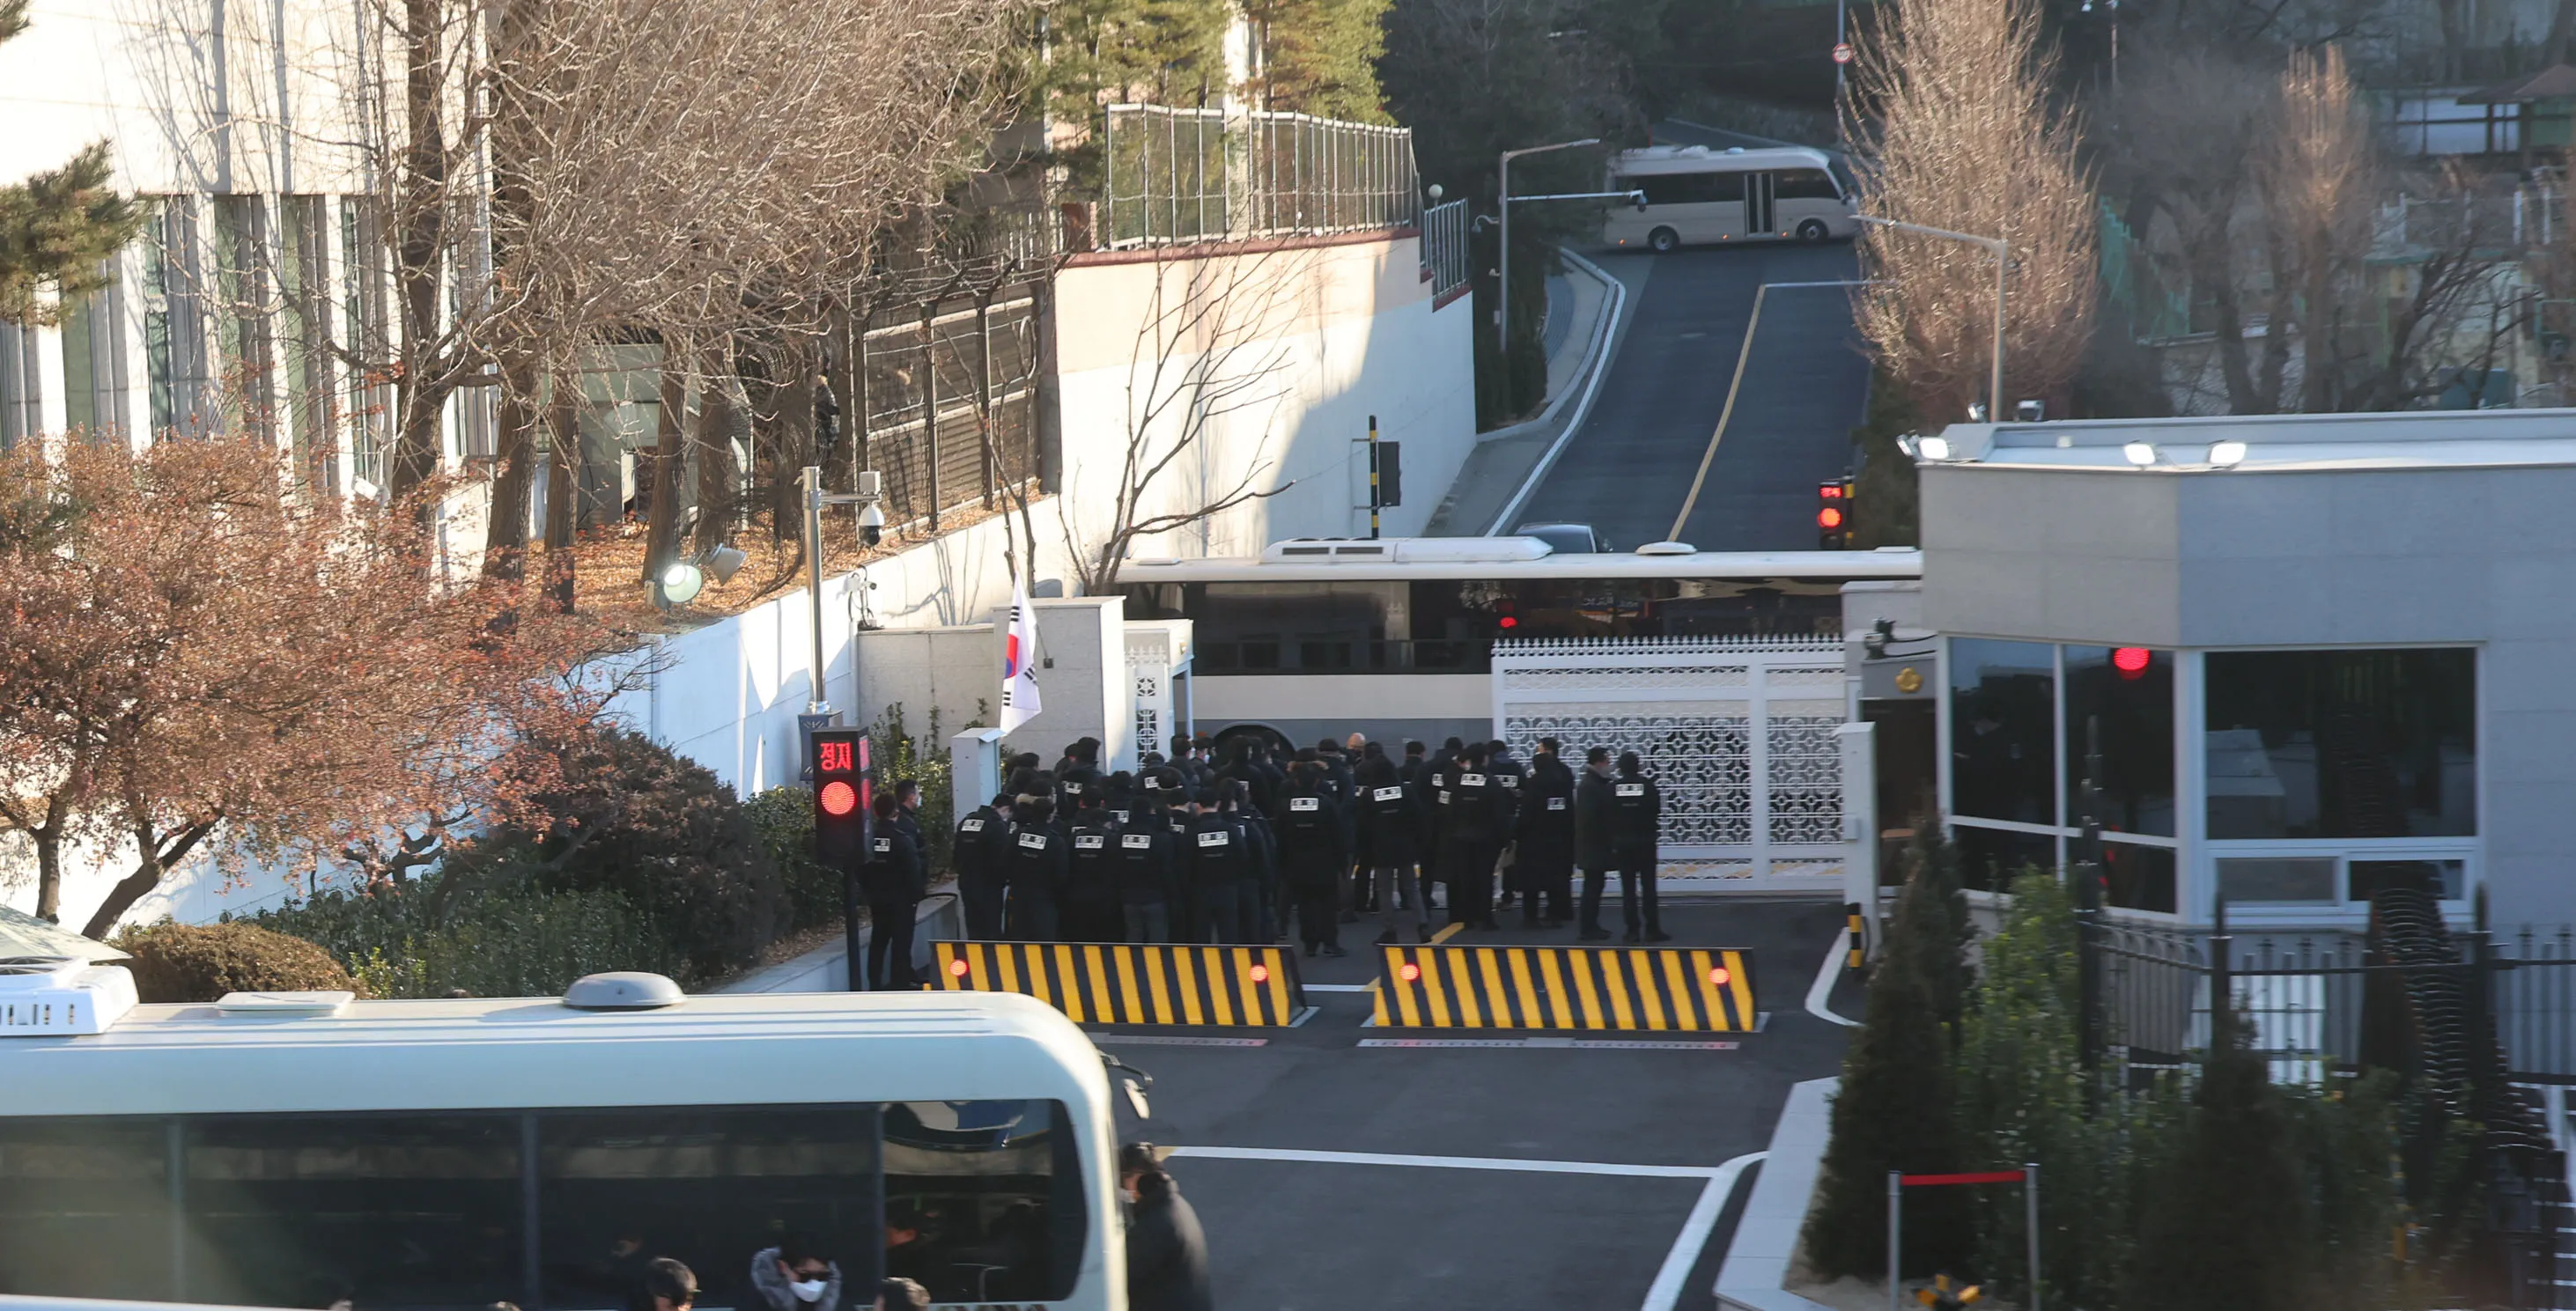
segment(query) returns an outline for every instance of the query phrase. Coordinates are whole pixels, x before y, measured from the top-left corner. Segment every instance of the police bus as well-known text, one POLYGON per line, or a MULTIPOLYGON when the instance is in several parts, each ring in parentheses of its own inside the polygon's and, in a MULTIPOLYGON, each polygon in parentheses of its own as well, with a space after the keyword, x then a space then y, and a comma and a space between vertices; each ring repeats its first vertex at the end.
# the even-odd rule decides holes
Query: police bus
POLYGON ((1298 539, 1273 544, 1259 557, 1129 561, 1120 578, 1128 619, 1189 619, 1193 624, 1189 714, 1196 728, 1220 736, 1255 732, 1301 746, 1359 729, 1382 741, 1492 735, 1492 659, 1496 642, 1532 639, 1843 635, 1840 589, 1849 581, 1919 579, 1921 553, 1909 550, 1721 553, 1657 544, 1633 553, 1560 554, 1534 536, 1361 540, 1298 539))
POLYGON ((1684 244, 1794 239, 1809 242, 1853 237, 1858 228, 1856 187, 1847 167, 1823 151, 1800 147, 1751 149, 1664 145, 1620 152, 1612 161, 1605 191, 1643 193, 1643 207, 1613 207, 1607 214, 1603 239, 1613 245, 1665 252, 1684 244))
POLYGON ((701 1311, 762 1306, 747 1290, 753 1255, 796 1233, 841 1268, 845 1309, 868 1307, 883 1273, 920 1279, 941 1305, 1107 1309, 1126 1304, 1109 1083, 1093 1043, 1057 1011, 1026 997, 958 992, 683 996, 659 975, 592 975, 559 999, 354 1001, 345 994, 234 994, 218 1004, 132 1007, 124 970, 44 959, 0 963, 0 1294, 318 1308, 346 1299, 364 1311, 480 1311, 503 1300, 533 1311, 630 1311, 645 1262, 672 1256, 698 1276, 701 1311))

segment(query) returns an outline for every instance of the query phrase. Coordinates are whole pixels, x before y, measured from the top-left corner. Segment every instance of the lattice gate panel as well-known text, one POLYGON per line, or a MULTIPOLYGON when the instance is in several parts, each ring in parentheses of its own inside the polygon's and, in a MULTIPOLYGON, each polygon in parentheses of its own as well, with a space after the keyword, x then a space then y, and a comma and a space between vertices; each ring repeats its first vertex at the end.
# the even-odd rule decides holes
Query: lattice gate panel
POLYGON ((1845 862, 1843 753, 1835 731, 1846 719, 1841 645, 1833 640, 1688 638, 1505 642, 1495 647, 1493 682, 1497 731, 1525 756, 1541 737, 1557 737, 1572 763, 1592 746, 1637 753, 1664 793, 1661 859, 1667 885, 1731 891, 1838 890, 1845 862))

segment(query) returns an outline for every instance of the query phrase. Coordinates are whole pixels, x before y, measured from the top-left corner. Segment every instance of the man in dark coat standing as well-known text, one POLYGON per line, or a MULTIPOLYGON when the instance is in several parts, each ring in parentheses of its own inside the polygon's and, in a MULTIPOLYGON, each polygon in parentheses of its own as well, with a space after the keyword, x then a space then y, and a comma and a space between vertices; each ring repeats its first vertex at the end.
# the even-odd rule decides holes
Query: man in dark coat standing
POLYGON ((1561 761, 1557 738, 1541 738, 1521 790, 1521 802, 1515 832, 1517 851, 1513 872, 1523 898, 1521 923, 1524 928, 1566 924, 1573 919, 1569 904, 1575 847, 1575 818, 1573 807, 1576 783, 1572 773, 1561 761))
POLYGON ((1150 1143, 1132 1143, 1120 1149, 1120 1189, 1127 1205, 1126 1244, 1128 1284, 1127 1306, 1133 1311, 1214 1311, 1205 1236, 1193 1207, 1185 1200, 1150 1143))
POLYGON ((1624 941, 1651 943, 1671 940, 1660 928, 1657 887, 1660 793, 1654 780, 1642 774, 1638 755, 1627 751, 1618 757, 1618 774, 1611 781, 1610 828, 1613 861, 1620 874, 1623 909, 1627 930, 1624 941))
POLYGON ((1583 940, 1604 940, 1609 936, 1600 924, 1600 911, 1607 878, 1617 864, 1613 847, 1611 804, 1613 800, 1611 759, 1607 748, 1593 747, 1587 753, 1587 768, 1577 784, 1575 803, 1576 858, 1584 873, 1578 936, 1583 940))

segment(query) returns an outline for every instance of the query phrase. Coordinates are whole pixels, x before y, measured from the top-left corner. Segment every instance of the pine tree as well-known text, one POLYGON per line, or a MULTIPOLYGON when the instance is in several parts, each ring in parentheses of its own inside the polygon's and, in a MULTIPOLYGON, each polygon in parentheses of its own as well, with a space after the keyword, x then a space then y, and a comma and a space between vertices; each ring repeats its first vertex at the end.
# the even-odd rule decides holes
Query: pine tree
POLYGON ((2144 1207, 2129 1306, 2188 1305, 2199 1311, 2290 1311, 2306 1290, 2315 1250, 2305 1166, 2296 1153, 2293 1126, 2232 1005, 2223 1000, 2212 1012, 2213 1033, 2180 1140, 2154 1181, 2144 1207))
POLYGON ((1244 9, 1261 49, 1261 70, 1255 93, 1260 108, 1367 122, 1389 122, 1375 64, 1385 50, 1384 19, 1390 0, 1249 0, 1244 9))
MULTIPOLYGON (((1884 952, 1871 977, 1864 1020, 1846 1058, 1814 1211, 1803 1237, 1807 1259, 1822 1275, 1876 1278, 1886 1271, 1887 1172, 1943 1172, 1961 1169, 1964 1157, 1951 1064, 1951 1031, 1942 1014, 1960 1003, 1954 989, 1965 968, 1957 960, 1959 936, 1951 902, 1955 884, 1944 886, 1936 860, 1918 860, 1891 921, 1884 952)), ((1951 1268, 1969 1254, 1971 1235, 1966 1199, 1957 1188, 1921 1189, 1905 1198, 1903 1270, 1911 1274, 1951 1268)))
MULTIPOLYGON (((63 167, 39 173, 18 184, 0 185, 0 320, 23 324, 50 323, 59 315, 61 303, 114 281, 101 266, 139 232, 144 212, 140 205, 113 192, 110 153, 105 141, 85 148, 63 167)), ((30 0, 0 0, 0 43, 26 31, 30 0)))

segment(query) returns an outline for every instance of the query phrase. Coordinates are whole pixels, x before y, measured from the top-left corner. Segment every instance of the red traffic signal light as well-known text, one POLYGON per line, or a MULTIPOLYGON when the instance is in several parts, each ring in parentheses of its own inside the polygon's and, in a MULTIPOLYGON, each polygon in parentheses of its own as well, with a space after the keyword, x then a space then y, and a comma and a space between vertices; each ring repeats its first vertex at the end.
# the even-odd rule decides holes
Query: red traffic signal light
POLYGON ((854 729, 818 729, 811 734, 812 770, 815 788, 815 854, 818 862, 837 871, 855 869, 867 847, 869 742, 863 733, 854 729))
POLYGON ((1819 534, 1819 549, 1843 549, 1851 545, 1855 488, 1852 480, 1846 477, 1820 481, 1817 491, 1818 505, 1815 516, 1819 534))

